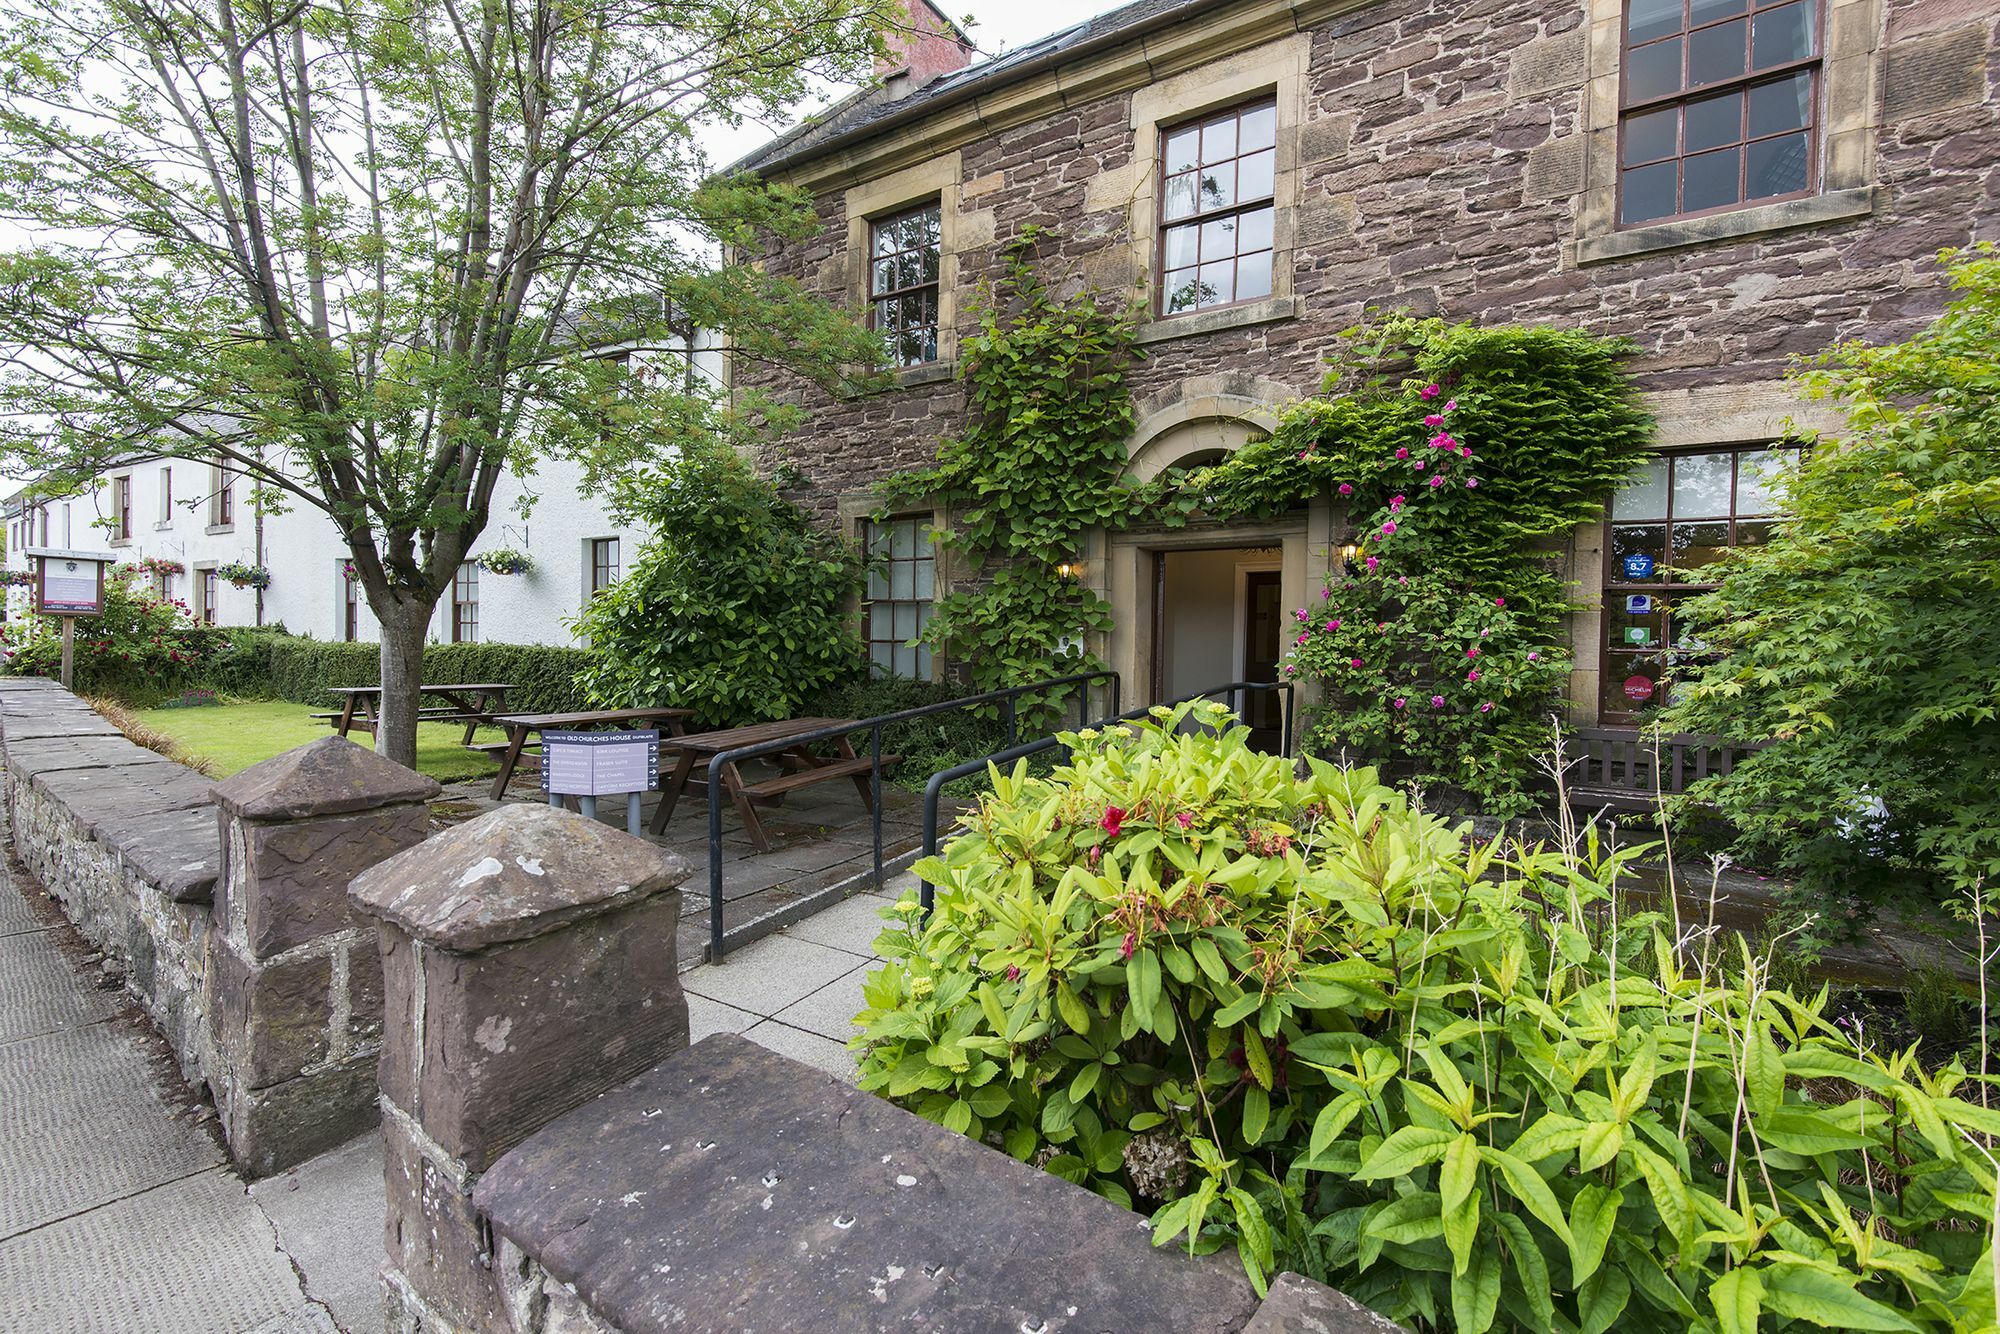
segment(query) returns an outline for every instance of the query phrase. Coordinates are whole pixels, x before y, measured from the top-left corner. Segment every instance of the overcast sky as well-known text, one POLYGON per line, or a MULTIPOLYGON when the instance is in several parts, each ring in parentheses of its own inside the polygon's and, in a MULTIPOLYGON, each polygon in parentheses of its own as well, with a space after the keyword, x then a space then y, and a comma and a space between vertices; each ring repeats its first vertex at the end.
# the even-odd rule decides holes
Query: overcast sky
MULTIPOLYGON (((984 57, 999 55, 1119 6, 1127 0, 973 0, 939 0, 941 10, 963 24, 970 18, 969 33, 984 57)), ((717 167, 734 161, 768 141, 787 126, 747 123, 734 129, 713 128, 704 138, 704 147, 717 167)), ((825 101, 829 102, 851 90, 831 88, 825 101)))

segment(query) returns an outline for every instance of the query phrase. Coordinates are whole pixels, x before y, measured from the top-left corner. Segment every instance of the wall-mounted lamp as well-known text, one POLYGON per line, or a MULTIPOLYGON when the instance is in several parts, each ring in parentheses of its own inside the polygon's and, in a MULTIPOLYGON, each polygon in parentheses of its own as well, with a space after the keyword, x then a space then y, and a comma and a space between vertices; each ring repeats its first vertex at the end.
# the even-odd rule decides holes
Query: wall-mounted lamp
POLYGON ((1070 559, 1060 562, 1056 567, 1056 572, 1060 578, 1067 580, 1081 579, 1083 572, 1083 565, 1080 560, 1070 559))
POLYGON ((1343 569, 1345 573, 1351 576, 1357 573, 1361 548, 1357 543, 1349 541, 1340 548, 1343 569))

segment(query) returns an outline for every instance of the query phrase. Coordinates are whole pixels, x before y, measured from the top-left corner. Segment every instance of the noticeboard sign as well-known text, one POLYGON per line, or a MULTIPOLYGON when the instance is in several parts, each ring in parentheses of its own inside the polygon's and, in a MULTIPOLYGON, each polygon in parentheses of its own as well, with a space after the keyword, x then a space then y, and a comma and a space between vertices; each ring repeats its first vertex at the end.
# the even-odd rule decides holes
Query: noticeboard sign
POLYGON ((602 796, 650 791, 655 785, 658 771, 659 729, 599 732, 550 729, 541 733, 542 750, 541 777, 543 791, 553 796, 602 796))
POLYGON ((102 554, 30 548, 25 553, 36 562, 35 605, 39 613, 67 616, 87 616, 101 614, 104 604, 104 571, 111 559, 102 554))

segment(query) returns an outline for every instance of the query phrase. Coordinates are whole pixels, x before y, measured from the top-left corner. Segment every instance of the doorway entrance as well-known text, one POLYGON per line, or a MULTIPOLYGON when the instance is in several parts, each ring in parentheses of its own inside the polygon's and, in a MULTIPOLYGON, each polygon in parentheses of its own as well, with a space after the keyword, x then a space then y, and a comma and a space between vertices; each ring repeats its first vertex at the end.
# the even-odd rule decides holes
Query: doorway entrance
MULTIPOLYGON (((1205 688, 1238 680, 1276 682, 1283 636, 1282 548, 1263 545, 1154 552, 1153 698, 1164 702, 1205 688)), ((1253 744, 1272 750, 1280 743, 1282 710, 1277 692, 1256 692, 1240 701, 1245 722, 1251 726, 1253 744)))

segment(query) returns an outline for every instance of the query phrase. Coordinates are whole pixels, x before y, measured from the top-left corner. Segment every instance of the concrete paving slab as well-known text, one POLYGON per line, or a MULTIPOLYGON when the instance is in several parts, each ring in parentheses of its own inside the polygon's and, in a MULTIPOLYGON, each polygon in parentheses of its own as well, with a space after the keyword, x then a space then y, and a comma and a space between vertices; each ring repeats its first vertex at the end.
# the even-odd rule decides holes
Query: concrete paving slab
POLYGON ((689 1008, 690 1044, 716 1033, 739 1033, 759 1022, 760 1016, 689 992, 686 997, 689 1008))
POLYGON ((783 936, 771 936, 728 954, 724 963, 694 968, 681 976, 685 990, 750 1012, 767 1015, 801 999, 856 967, 855 957, 845 951, 783 936))
POLYGON ((868 959, 874 957, 873 942, 882 931, 892 926, 879 915, 885 906, 883 900, 873 895, 864 895, 849 899, 816 913, 786 929, 785 935, 844 950, 868 959))
POLYGON ((383 1142, 379 1133, 371 1132, 331 1152, 252 1185, 249 1193, 275 1226, 278 1243, 303 1275, 305 1294, 326 1306, 345 1334, 379 1334, 386 1327, 379 1272, 385 1256, 384 1233, 386 1210, 383 1142))
POLYGON ((224 1156, 204 1128, 185 1117, 176 1117, 159 1092, 139 1040, 118 1023, 101 1023, 0 1045, 0 1239, 222 1164, 224 1156))
MULTIPOLYGON (((100 1021, 118 1012, 125 1003, 115 990, 85 990, 79 983, 76 971, 46 930, 0 935, 0 1044, 100 1021)), ((19 904, 18 895, 5 894, 19 904)))
POLYGON ((862 989, 870 966, 864 963, 849 973, 779 1011, 774 1017, 781 1022, 819 1035, 844 1044, 859 1032, 853 1018, 863 1008, 862 989))
MULTIPOLYGON (((21 932, 46 930, 53 923, 43 914, 36 911, 36 907, 31 905, 25 893, 18 893, 0 883, 0 936, 21 932)), ((46 897, 37 893, 36 898, 46 905, 46 897)))
POLYGON ((767 1020, 743 1032, 744 1037, 772 1051, 823 1071, 849 1084, 857 1082, 858 1071, 852 1054, 841 1044, 819 1035, 803 1031, 773 1020, 767 1020))
MULTIPOLYGON (((149 1189, 0 1243, 0 1317, 8 1328, 40 1334, 184 1334, 257 1330, 324 1331, 329 1322, 311 1323, 310 1305, 266 1218, 246 1200, 241 1182, 219 1166, 186 1180, 149 1189)), ((133 1140, 146 1138, 140 1125, 119 1147, 128 1151, 133 1140)))

